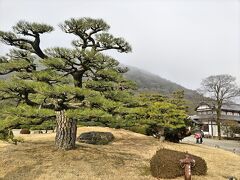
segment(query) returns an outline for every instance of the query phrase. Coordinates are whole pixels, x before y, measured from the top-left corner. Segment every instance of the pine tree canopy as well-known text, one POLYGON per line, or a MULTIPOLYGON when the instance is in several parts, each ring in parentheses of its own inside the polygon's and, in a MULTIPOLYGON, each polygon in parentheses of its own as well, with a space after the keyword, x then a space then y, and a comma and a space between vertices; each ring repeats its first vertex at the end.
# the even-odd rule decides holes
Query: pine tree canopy
POLYGON ((54 111, 64 111, 67 117, 81 121, 100 121, 105 124, 108 125, 118 113, 116 109, 122 107, 127 107, 131 101, 132 92, 131 91, 135 86, 135 84, 125 79, 122 74, 128 70, 119 66, 119 62, 113 58, 103 53, 111 49, 126 53, 131 51, 131 47, 123 38, 115 37, 107 32, 110 26, 101 19, 82 18, 76 19, 65 20, 60 26, 65 33, 70 33, 77 36, 78 40, 73 41, 73 48, 55 47, 42 50, 40 46, 41 38, 41 34, 53 32, 54 28, 48 24, 20 21, 14 26, 12 32, 6 32, 0 31, 0 39, 3 43, 15 47, 5 56, 0 58, 0 75, 7 75, 6 79, 0 81, 0 101, 5 104, 3 109, 1 109, 1 119, 0 123, 2 128, 10 128, 17 127, 23 124, 33 124, 37 125, 54 118, 54 111), (11 100, 11 105, 16 107, 10 107, 7 100, 11 100))
POLYGON ((32 23, 31 23, 24 21, 19 21, 14 27, 13 25, 13 29, 16 34, 20 34, 26 36, 30 36, 34 37, 38 35, 39 34, 41 34, 51 32, 54 30, 53 27, 46 24, 32 23))
POLYGON ((53 47, 44 49, 40 48, 41 34, 49 33, 54 30, 52 26, 46 24, 34 23, 24 21, 20 21, 14 26, 12 32, 6 32, 0 31, 0 41, 13 47, 6 56, 0 57, 0 75, 4 75, 5 79, 0 79, 0 100, 3 108, 0 109, 0 130, 11 128, 17 128, 25 126, 35 128, 45 127, 54 125, 53 121, 62 113, 68 119, 77 121, 86 124, 101 125, 115 127, 142 127, 146 128, 153 125, 167 128, 176 129, 186 126, 186 108, 180 92, 175 94, 171 99, 157 94, 133 94, 136 87, 135 83, 124 78, 123 74, 129 69, 121 66, 118 61, 104 52, 111 50, 115 50, 121 53, 126 53, 131 52, 131 47, 122 37, 115 37, 107 32, 111 27, 101 19, 84 18, 76 19, 72 18, 59 25, 65 33, 76 35, 77 39, 72 42, 73 48, 57 47, 53 47))
POLYGON ((41 124, 45 121, 47 121, 55 118, 55 113, 53 110, 41 108, 42 109, 35 108, 27 105, 21 104, 22 105, 18 105, 18 107, 11 107, 7 106, 2 109, 1 110, 2 115, 3 114, 5 118, 0 120, 0 131, 7 128, 19 128, 21 124, 22 125, 36 125, 41 124))
POLYGON ((73 45, 77 47, 79 47, 83 49, 88 48, 92 48, 97 51, 102 51, 110 49, 115 49, 119 51, 120 52, 130 52, 131 48, 129 44, 122 38, 116 38, 112 35, 108 33, 107 32, 110 27, 109 25, 105 23, 102 19, 95 19, 87 18, 75 19, 71 18, 73 19, 67 20, 62 24, 60 24, 60 26, 64 32, 68 33, 72 33, 80 38, 80 40, 73 41, 73 45))

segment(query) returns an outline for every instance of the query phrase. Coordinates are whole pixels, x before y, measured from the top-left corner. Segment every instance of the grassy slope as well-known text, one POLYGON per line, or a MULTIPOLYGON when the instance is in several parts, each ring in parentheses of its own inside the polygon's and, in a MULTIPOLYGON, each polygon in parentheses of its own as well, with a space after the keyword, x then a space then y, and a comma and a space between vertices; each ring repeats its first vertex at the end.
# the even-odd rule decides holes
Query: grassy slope
MULTIPOLYGON (((54 148, 54 134, 39 134, 23 135, 26 142, 17 146, 4 143, 0 143, 0 179, 16 179, 20 180, 45 179, 109 179, 125 179, 123 180, 140 179, 144 180, 151 179, 155 179, 150 175, 149 168, 149 161, 157 149, 162 147, 185 152, 186 151, 192 154, 203 157, 206 161, 208 165, 208 175, 204 177, 193 176, 195 180, 206 179, 217 180, 226 179, 225 177, 231 175, 240 178, 240 174, 239 170, 240 164, 240 156, 223 150, 212 148, 202 145, 164 143, 161 143, 154 138, 131 132, 124 130, 117 130, 108 128, 92 127, 83 127, 78 129, 78 133, 94 130, 101 131, 109 131, 113 133, 116 138, 112 144, 103 146, 99 145, 98 146, 78 143, 77 149, 69 151, 56 151, 54 148)), ((177 179, 182 179, 182 177, 177 179)))

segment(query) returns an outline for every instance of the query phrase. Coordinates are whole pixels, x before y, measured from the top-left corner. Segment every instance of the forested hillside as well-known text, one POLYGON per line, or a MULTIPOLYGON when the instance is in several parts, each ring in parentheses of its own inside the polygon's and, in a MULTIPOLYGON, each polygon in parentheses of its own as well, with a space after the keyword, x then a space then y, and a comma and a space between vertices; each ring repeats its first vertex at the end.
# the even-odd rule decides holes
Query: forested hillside
POLYGON ((204 100, 204 97, 202 96, 196 91, 188 89, 180 85, 163 78, 159 76, 143 70, 136 68, 137 67, 128 66, 129 70, 126 74, 125 72, 126 79, 127 78, 137 83, 138 91, 153 92, 158 92, 164 95, 169 95, 175 91, 180 90, 184 90, 185 96, 185 98, 189 107, 189 113, 192 114, 194 113, 194 109, 198 104, 200 102, 204 100))

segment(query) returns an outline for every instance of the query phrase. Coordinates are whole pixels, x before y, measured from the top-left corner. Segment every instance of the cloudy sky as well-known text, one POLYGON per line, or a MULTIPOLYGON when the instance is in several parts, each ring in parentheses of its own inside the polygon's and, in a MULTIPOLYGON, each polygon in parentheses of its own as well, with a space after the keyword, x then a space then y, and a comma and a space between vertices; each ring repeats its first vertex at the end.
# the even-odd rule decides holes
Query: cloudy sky
MULTIPOLYGON (((240 85, 240 0, 123 0, 119 1, 109 0, 10 0, 0 0, 0 29, 6 31, 11 30, 11 26, 20 20, 43 22, 53 25, 55 28, 55 32, 43 36, 41 46, 44 48, 58 46, 70 46, 71 42, 75 37, 64 33, 58 28, 58 24, 72 17, 83 17, 102 18, 111 26, 110 33, 123 37, 132 45, 133 52, 129 54, 119 54, 112 51, 112 55, 122 63, 140 68, 153 73, 189 88, 196 89, 200 87, 200 83, 202 79, 210 75, 223 74, 230 74, 236 77, 240 85)), ((7 51, 7 46, 0 44, 0 55, 4 55, 7 51)))

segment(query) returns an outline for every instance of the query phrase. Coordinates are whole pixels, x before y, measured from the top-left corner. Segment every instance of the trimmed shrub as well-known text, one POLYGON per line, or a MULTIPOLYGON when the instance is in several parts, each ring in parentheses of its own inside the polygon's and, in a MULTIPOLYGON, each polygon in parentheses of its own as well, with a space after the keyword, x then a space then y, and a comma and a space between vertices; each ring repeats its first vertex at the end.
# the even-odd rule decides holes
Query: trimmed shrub
POLYGON ((165 128, 165 133, 164 131, 165 139, 166 140, 172 142, 178 143, 181 140, 186 137, 191 135, 191 134, 190 130, 189 132, 187 128, 183 127, 184 128, 179 128, 175 129, 165 128))
POLYGON ((177 143, 185 137, 190 136, 191 134, 191 132, 185 127, 173 129, 171 128, 157 126, 153 124, 154 125, 150 125, 146 130, 146 134, 151 136, 156 135, 158 134, 160 139, 161 136, 164 136, 167 141, 173 142, 177 143))
POLYGON ((20 132, 20 134, 30 134, 30 130, 28 129, 21 129, 20 132))
POLYGON ((88 132, 80 134, 80 135, 77 139, 78 142, 92 144, 99 145, 103 145, 107 144, 115 139, 114 138, 114 137, 112 133, 108 132, 99 132, 91 131, 93 132, 88 132))
POLYGON ((24 138, 20 137, 15 137, 10 140, 13 142, 16 146, 18 142, 23 143, 24 142, 24 138))
POLYGON ((146 135, 147 134, 146 130, 147 131, 148 126, 131 126, 133 127, 128 127, 124 128, 124 129, 132 131, 138 133, 146 135))
POLYGON ((12 130, 6 129, 4 129, 0 131, 0 140, 8 141, 13 139, 14 137, 12 130))
POLYGON ((0 140, 7 140, 9 135, 9 131, 6 129, 4 129, 0 131, 0 140))
MULTIPOLYGON (((184 169, 181 168, 179 162, 180 159, 185 159, 185 157, 186 153, 167 149, 161 149, 156 152, 156 153, 152 158, 150 162, 150 169, 152 176, 156 177, 157 178, 174 178, 185 175, 184 174, 184 169)), ((188 155, 195 160, 195 165, 192 169, 192 175, 206 175, 207 171, 207 165, 205 161, 205 160, 200 157, 190 154, 188 155)))

